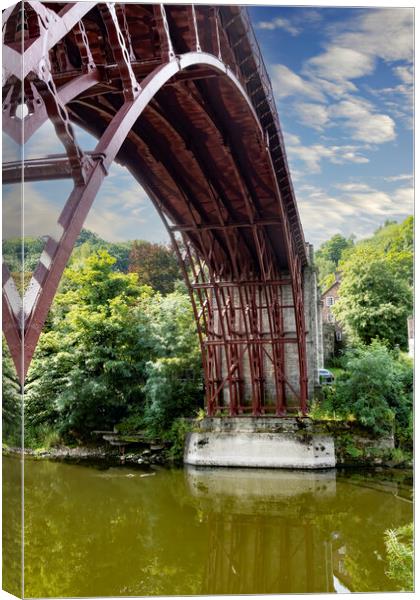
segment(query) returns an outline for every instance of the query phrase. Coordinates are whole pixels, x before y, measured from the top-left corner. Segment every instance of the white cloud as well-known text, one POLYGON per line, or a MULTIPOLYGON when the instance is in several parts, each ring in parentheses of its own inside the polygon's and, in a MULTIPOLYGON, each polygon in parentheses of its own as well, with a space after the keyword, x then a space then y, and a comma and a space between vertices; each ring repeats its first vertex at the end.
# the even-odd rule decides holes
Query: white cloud
POLYGON ((302 22, 306 24, 311 23, 316 24, 322 21, 323 19, 322 12, 322 8, 321 11, 320 11, 313 9, 309 9, 307 10, 303 10, 301 14, 301 16, 302 22))
POLYGON ((281 29, 289 33, 294 36, 298 35, 301 30, 293 25, 288 19, 278 17, 268 21, 262 21, 256 24, 256 28, 266 30, 270 30, 281 29))
POLYGON ((412 213, 414 209, 414 187, 406 187, 404 188, 399 188, 394 192, 393 197, 398 205, 400 209, 400 214, 412 213))
POLYGON ((336 194, 329 194, 323 189, 308 185, 304 186, 296 186, 297 201, 307 241, 318 245, 338 232, 346 237, 354 233, 359 239, 368 236, 387 219, 395 219, 400 220, 412 213, 413 205, 413 188, 401 188, 391 195, 379 190, 374 189, 360 181, 360 184, 342 184, 340 192, 336 194))
POLYGON ((287 154, 292 157, 304 162, 307 170, 312 173, 319 173, 321 169, 321 164, 322 160, 326 160, 334 164, 353 163, 366 163, 370 161, 359 152, 359 148, 355 146, 347 145, 340 146, 336 145, 326 146, 321 144, 317 144, 306 146, 302 144, 297 136, 286 135, 286 146, 287 154))
POLYGON ((351 138, 365 143, 380 144, 394 140, 396 136, 395 119, 402 119, 405 126, 412 127, 413 71, 411 63, 413 56, 413 9, 382 9, 370 8, 360 10, 356 17, 331 26, 327 29, 328 41, 324 51, 306 60, 301 71, 296 73, 284 65, 275 65, 271 67, 273 85, 277 98, 294 97, 296 102, 292 107, 301 123, 318 131, 343 123, 351 138), (401 81, 398 85, 380 90, 366 89, 380 100, 382 107, 362 101, 355 81, 374 73, 379 58, 391 64, 394 75, 401 81))
POLYGON ((298 119, 304 124, 317 130, 321 130, 325 127, 329 120, 328 110, 325 106, 321 104, 309 103, 299 103, 294 106, 298 115, 298 119))
MULTIPOLYGON (((22 231, 21 227, 23 222, 25 236, 36 237, 50 235, 56 239, 61 238, 62 227, 57 224, 57 220, 63 204, 67 197, 68 186, 61 182, 61 186, 64 191, 63 194, 62 202, 58 203, 49 199, 40 191, 41 187, 40 184, 24 183, 24 190, 23 200, 24 212, 24 219, 22 213, 21 193, 19 185, 11 185, 7 187, 3 194, 3 227, 4 237, 11 238, 20 236, 22 231)), ((45 190, 47 185, 52 185, 50 181, 49 184, 42 184, 45 190)))
POLYGON ((316 86, 307 80, 304 79, 284 65, 280 64, 272 65, 270 71, 273 90, 277 98, 281 98, 298 94, 320 101, 325 101, 324 95, 316 86))
POLYGON ((334 187, 343 191, 348 192, 361 192, 370 191, 371 187, 369 185, 359 182, 353 183, 355 182, 350 182, 352 183, 348 183, 336 184, 334 187))
POLYGON ((394 74, 405 84, 412 86, 413 84, 414 77, 414 73, 413 66, 409 65, 410 66, 398 66, 393 69, 394 74))
POLYGON ((379 215, 385 218, 389 217, 404 216, 412 213, 414 205, 414 191, 413 187, 409 187, 399 188, 391 194, 378 190, 366 186, 366 190, 361 189, 357 190, 346 189, 345 196, 352 205, 362 211, 366 210, 369 215, 379 215))
POLYGON ((365 10, 347 27, 347 31, 335 35, 334 42, 348 48, 355 48, 360 52, 381 58, 386 61, 412 61, 414 44, 414 8, 387 8, 379 9, 373 8, 365 10))
POLYGON ((331 45, 324 53, 314 57, 307 61, 305 71, 313 76, 317 76, 330 81, 337 81, 341 82, 361 77, 372 73, 374 69, 374 61, 372 57, 362 53, 355 49, 331 45))
POLYGON ((345 125, 350 131, 353 139, 369 143, 378 144, 390 141, 396 138, 395 123, 389 115, 375 113, 371 104, 364 100, 354 97, 342 101, 330 107, 330 116, 334 118, 343 119, 345 125))
POLYGON ((394 140, 396 136, 395 122, 391 116, 378 112, 374 105, 363 98, 348 94, 350 82, 343 80, 336 82, 331 82, 324 79, 305 79, 292 71, 284 65, 273 65, 272 70, 273 88, 277 97, 282 98, 290 96, 312 99, 318 102, 299 101, 293 104, 293 109, 301 123, 318 131, 323 131, 325 127, 337 125, 337 121, 342 121, 352 139, 373 144, 381 144, 394 140), (328 100, 326 95, 340 98, 336 103, 328 100))
POLYGON ((391 182, 395 182, 407 180, 411 180, 413 179, 413 175, 411 174, 400 174, 400 175, 384 177, 385 180, 391 182))
POLYGON ((113 242, 127 240, 127 230, 144 227, 147 220, 145 216, 145 208, 150 201, 144 190, 125 168, 113 163, 109 176, 105 179, 92 208, 88 215, 84 227, 93 231, 106 240, 113 242))

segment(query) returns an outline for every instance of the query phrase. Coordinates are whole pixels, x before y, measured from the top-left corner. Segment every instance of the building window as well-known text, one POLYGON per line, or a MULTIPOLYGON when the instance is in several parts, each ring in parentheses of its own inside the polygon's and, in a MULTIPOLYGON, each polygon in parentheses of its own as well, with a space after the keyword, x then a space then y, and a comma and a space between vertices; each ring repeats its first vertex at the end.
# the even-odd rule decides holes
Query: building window
POLYGON ((334 323, 335 321, 335 320, 334 316, 330 313, 328 313, 327 318, 328 323, 334 323))
POLYGON ((336 331, 336 340, 338 341, 342 341, 342 332, 340 331, 336 331))
POLYGON ((335 298, 330 296, 328 297, 326 297, 326 306, 332 306, 334 304, 335 300, 335 298))

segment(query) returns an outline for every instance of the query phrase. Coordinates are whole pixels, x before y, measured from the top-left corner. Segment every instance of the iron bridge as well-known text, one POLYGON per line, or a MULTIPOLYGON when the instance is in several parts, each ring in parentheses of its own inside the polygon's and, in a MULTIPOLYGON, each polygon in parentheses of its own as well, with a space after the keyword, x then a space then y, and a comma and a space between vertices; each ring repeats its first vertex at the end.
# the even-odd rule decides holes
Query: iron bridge
POLYGON ((166 227, 190 293, 201 346, 208 414, 284 415, 289 408, 306 412, 308 391, 303 275, 308 258, 271 85, 246 9, 239 6, 223 6, 24 1, 3 11, 3 132, 22 145, 49 119, 64 148, 63 154, 3 165, 3 183, 70 178, 74 186, 58 219, 61 235, 48 237, 40 260, 22 300, 7 266, 3 265, 3 330, 22 384, 64 269, 88 213, 113 161, 125 166, 146 191, 166 227), (96 148, 82 149, 78 143, 72 124, 76 124, 97 138, 96 148))

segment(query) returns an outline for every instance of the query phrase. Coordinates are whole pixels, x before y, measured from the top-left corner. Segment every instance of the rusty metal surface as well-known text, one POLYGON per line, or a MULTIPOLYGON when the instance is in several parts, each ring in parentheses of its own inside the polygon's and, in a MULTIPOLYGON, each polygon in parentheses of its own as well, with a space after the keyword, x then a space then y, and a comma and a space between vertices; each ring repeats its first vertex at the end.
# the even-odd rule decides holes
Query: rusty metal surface
MULTIPOLYGON (((27 1, 3 13, 3 130, 17 142, 26 142, 49 118, 67 154, 27 160, 22 171, 27 181, 72 178, 75 185, 58 220, 63 230, 60 239, 48 239, 39 265, 19 306, 7 269, 3 287, 3 328, 22 383, 68 258, 93 201, 114 159, 125 165, 146 190, 166 225, 190 292, 202 350, 208 412, 214 414, 228 405, 229 414, 286 414, 286 396, 292 392, 305 413, 307 398, 306 338, 303 305, 302 267, 306 264, 306 249, 270 82, 246 9, 236 6, 121 4, 88 2, 62 3, 27 1), (295 345, 299 364, 299 390, 286 377, 285 346, 295 345), (71 123, 79 125, 99 140, 92 153, 81 149, 71 123), (292 337, 285 332, 284 312, 293 306, 296 330, 292 337), (275 400, 269 402, 266 389, 267 371, 274 374, 275 400), (284 285, 292 285, 293 304, 283 301, 284 285), (15 111, 25 103, 28 115, 19 120, 15 111), (250 400, 245 401, 244 386, 251 386, 250 400)), ((4 182, 19 181, 19 164, 3 165, 4 182)))

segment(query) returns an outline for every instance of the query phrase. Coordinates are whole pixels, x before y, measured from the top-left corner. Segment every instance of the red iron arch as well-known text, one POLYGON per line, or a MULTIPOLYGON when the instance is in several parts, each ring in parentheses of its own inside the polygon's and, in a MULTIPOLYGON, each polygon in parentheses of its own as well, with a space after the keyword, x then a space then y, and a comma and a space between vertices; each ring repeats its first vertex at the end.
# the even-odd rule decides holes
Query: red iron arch
MULTIPOLYGON (((18 128, 14 113, 17 103, 26 103, 30 114, 22 120, 25 140, 48 118, 52 122, 67 151, 65 156, 26 162, 25 172, 30 180, 72 176, 75 185, 58 221, 64 230, 60 240, 49 239, 21 305, 17 305, 16 295, 8 269, 4 267, 3 299, 4 331, 22 384, 62 274, 90 208, 113 160, 124 163, 148 192, 166 226, 181 265, 192 301, 202 351, 208 411, 211 415, 228 408, 230 414, 285 414, 288 397, 297 397, 301 411, 306 411, 307 377, 302 275, 305 253, 284 152, 280 130, 274 135, 261 114, 265 102, 256 102, 239 64, 234 49, 241 43, 228 36, 227 14, 205 8, 153 6, 154 31, 159 33, 159 61, 141 78, 136 74, 150 64, 136 59, 144 42, 137 43, 132 33, 136 12, 126 13, 125 5, 93 4, 86 10, 76 5, 66 5, 57 13, 39 3, 27 3, 39 21, 35 32, 51 50, 47 58, 37 53, 37 40, 25 50, 29 66, 24 71, 24 92, 17 90, 14 48, 7 46, 4 130, 16 139, 18 128), (100 138, 93 152, 84 153, 77 143, 70 122, 74 121, 100 138), (70 40, 63 50, 59 45, 67 35, 79 53, 80 69, 58 71, 53 60, 70 63, 70 40), (98 31, 106 31, 109 39, 105 50, 98 47, 98 31), (296 361, 298 376, 289 375, 286 362, 296 361), (99 62, 112 50, 112 61, 105 66, 99 62), (284 176, 279 180, 279 148, 284 176), (55 23, 56 31, 44 25, 48 20, 55 23)), ((18 166, 11 164, 3 169, 6 181, 16 181, 18 166)), ((267 98, 268 115, 273 122, 273 110, 267 98)), ((6 20, 5 32, 11 38, 6 20)))

